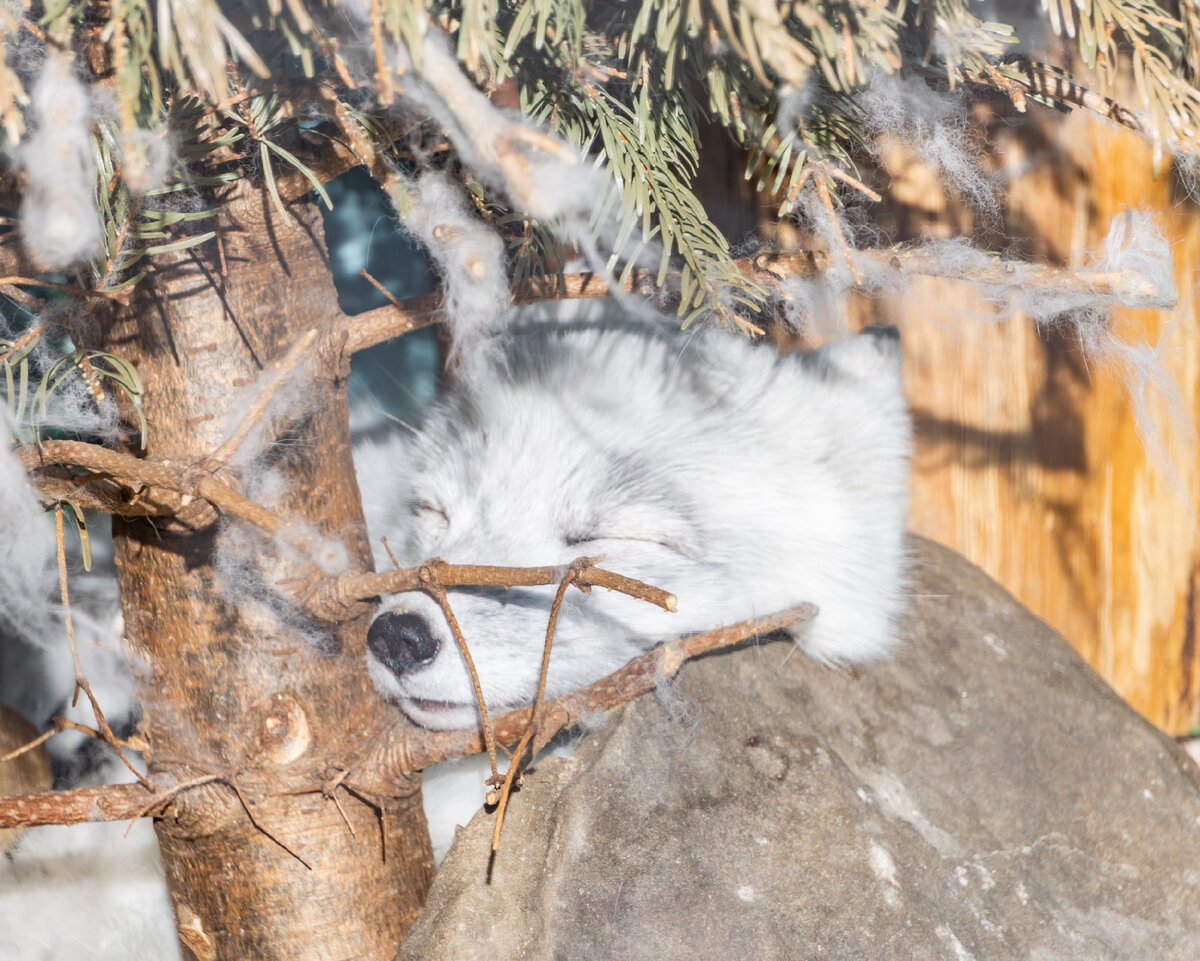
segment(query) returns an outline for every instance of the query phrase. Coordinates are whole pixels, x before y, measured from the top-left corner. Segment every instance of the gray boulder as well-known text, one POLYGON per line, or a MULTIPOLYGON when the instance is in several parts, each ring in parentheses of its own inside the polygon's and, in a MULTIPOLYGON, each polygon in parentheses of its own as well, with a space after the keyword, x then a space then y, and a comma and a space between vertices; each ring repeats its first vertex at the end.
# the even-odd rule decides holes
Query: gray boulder
POLYGON ((489 881, 490 814, 480 813, 462 832, 435 880, 426 909, 400 949, 400 959, 652 959, 666 961, 805 959, 979 959, 1195 961, 1200 955, 1200 772, 1176 745, 1129 709, 1054 631, 979 570, 947 549, 915 538, 912 598, 894 659, 857 671, 819 668, 783 643, 766 643, 688 664, 670 690, 627 706, 610 724, 582 739, 573 757, 543 760, 513 798, 489 881))

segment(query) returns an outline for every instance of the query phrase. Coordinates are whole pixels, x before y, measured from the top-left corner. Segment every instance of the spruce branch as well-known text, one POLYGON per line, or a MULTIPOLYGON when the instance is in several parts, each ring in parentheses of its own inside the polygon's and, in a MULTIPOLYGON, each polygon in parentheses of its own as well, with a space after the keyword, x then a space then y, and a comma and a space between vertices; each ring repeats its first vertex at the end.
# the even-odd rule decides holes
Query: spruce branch
POLYGON ((1182 0, 1182 20, 1165 14, 1160 6, 1147 0, 1079 0, 1071 5, 1058 0, 1041 0, 1055 33, 1074 41, 1085 65, 1096 69, 1104 91, 1113 89, 1122 66, 1130 66, 1136 90, 1149 117, 1155 169, 1160 169, 1164 150, 1200 153, 1200 90, 1196 88, 1197 64, 1192 58, 1200 45, 1195 32, 1200 15, 1193 0, 1182 0))

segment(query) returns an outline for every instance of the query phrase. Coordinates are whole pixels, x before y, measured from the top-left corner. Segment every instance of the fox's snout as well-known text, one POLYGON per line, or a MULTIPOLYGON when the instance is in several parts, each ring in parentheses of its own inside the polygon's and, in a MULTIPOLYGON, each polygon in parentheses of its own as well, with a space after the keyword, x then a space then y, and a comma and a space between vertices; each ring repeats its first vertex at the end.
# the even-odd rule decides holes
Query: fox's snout
POLYGON ((433 634, 427 621, 419 614, 411 612, 388 611, 379 615, 368 628, 367 640, 369 648, 378 660, 398 677, 433 660, 440 646, 440 642, 433 634))

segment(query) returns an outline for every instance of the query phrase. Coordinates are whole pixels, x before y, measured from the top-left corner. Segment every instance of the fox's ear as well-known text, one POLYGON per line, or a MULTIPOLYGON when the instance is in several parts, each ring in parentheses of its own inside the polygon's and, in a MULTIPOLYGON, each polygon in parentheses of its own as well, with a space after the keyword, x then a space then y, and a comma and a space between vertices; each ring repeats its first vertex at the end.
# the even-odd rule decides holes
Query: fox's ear
POLYGON ((833 342, 816 352, 815 358, 822 367, 833 373, 857 379, 876 379, 882 376, 898 376, 900 371, 901 353, 899 329, 891 326, 874 325, 865 328, 857 335, 833 342))

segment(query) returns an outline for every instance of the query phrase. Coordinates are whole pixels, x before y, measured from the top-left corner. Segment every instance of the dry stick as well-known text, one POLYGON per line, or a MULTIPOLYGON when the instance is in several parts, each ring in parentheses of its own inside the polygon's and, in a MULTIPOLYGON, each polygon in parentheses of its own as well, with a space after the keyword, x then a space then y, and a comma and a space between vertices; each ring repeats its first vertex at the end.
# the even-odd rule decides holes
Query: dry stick
POLYGON ((51 289, 83 297, 111 299, 121 299, 127 292, 115 292, 100 290, 90 290, 39 279, 19 276, 0 277, 0 285, 28 286, 51 289))
MULTIPOLYGON (((568 586, 575 581, 586 568, 582 563, 591 559, 583 559, 573 563, 564 575, 559 585, 551 607, 535 699, 529 727, 529 731, 536 731, 541 718, 541 710, 543 705, 553 638, 560 609, 568 586)), ((513 756, 519 760, 521 750, 517 750, 513 756)))
MULTIPOLYGON (((1124 306, 1142 308, 1169 308, 1176 305, 1176 300, 1163 298, 1157 284, 1134 268, 1121 271, 1076 270, 990 258, 987 263, 966 267, 946 262, 936 254, 918 247, 909 249, 853 251, 854 264, 875 274, 910 274, 967 282, 983 286, 1122 297, 1124 306)), ((792 276, 819 274, 830 267, 831 255, 817 251, 777 252, 765 251, 737 264, 740 269, 763 286, 775 286, 792 276)))
POLYGON ((342 783, 348 776, 350 772, 348 768, 341 768, 335 776, 327 783, 320 788, 323 796, 334 802, 352 838, 358 843, 358 837, 337 795, 337 790, 340 786, 349 791, 342 783))
MULTIPOLYGON (((497 852, 507 804, 525 748, 538 729, 545 688, 554 633, 558 616, 566 590, 577 574, 577 570, 573 565, 564 575, 559 585, 550 611, 536 695, 530 720, 525 732, 513 753, 499 794, 491 850, 497 852)), ((494 803, 490 795, 487 803, 494 803)))
POLYGON ((381 7, 381 0, 371 0, 371 24, 372 40, 376 77, 375 77, 379 100, 382 105, 390 105, 394 97, 391 73, 387 65, 383 42, 383 17, 381 7))
POLYGON ((825 166, 829 174, 836 179, 840 180, 853 188, 875 202, 881 202, 882 196, 839 167, 830 164, 825 166))
POLYGON ((264 414, 281 385, 316 339, 317 331, 314 327, 306 331, 277 364, 268 382, 263 386, 250 410, 227 439, 202 462, 206 470, 213 473, 229 461, 264 414))
POLYGON ((64 620, 75 672, 75 688, 72 699, 72 706, 76 704, 79 692, 83 690, 89 701, 96 721, 103 735, 103 739, 112 745, 123 763, 142 785, 149 788, 149 782, 131 763, 125 755, 118 740, 112 731, 89 684, 82 666, 74 633, 73 622, 69 603, 62 508, 55 507, 55 524, 60 591, 64 612, 64 620))
POLYGON ((0 828, 26 826, 57 825, 80 823, 87 821, 111 821, 143 816, 141 812, 147 797, 146 788, 135 782, 126 784, 110 785, 0 798, 0 828))
POLYGON ((41 323, 35 323, 23 334, 6 349, 0 353, 0 361, 4 360, 16 353, 44 332, 45 328, 41 323))
POLYGON ((60 732, 60 728, 54 726, 39 735, 29 742, 0 757, 0 763, 11 761, 36 748, 56 734, 60 732))
MULTIPOLYGON (((56 715, 51 720, 51 727, 28 743, 19 747, 5 755, 0 757, 0 763, 12 760, 36 748, 53 736, 66 730, 76 731, 98 740, 111 743, 103 732, 79 723, 65 717, 56 715)), ((116 739, 117 743, 122 747, 140 751, 144 749, 144 743, 140 738, 135 741, 126 739, 116 739)))
MULTIPOLYGON (((548 737, 575 724, 585 715, 610 710, 653 688, 659 679, 672 677, 684 661, 700 655, 732 646, 743 641, 791 627, 817 614, 817 606, 805 603, 777 613, 669 641, 632 660, 619 670, 585 687, 545 702, 540 725, 542 737, 548 737)), ((451 758, 477 753, 483 748, 478 731, 423 731, 399 752, 407 769, 401 773, 408 773, 451 758)), ((494 720, 493 727, 497 744, 516 742, 527 729, 533 715, 533 707, 523 707, 505 713, 494 720)), ((397 729, 398 736, 405 739, 412 736, 397 729)))
MULTIPOLYGON (((221 775, 211 774, 197 777, 177 784, 163 791, 156 793, 149 803, 144 805, 131 815, 133 823, 140 818, 148 815, 154 810, 181 793, 199 786, 225 780, 221 775)), ((126 829, 126 836, 132 825, 132 821, 130 827, 126 829)), ((118 818, 110 818, 114 820, 118 818)))
MULTIPOLYGON (((125 832, 126 836, 136 820, 147 815, 181 793, 211 783, 223 783, 234 792, 252 825, 257 830, 310 870, 313 870, 311 864, 276 836, 266 829, 256 817, 239 787, 230 775, 210 774, 200 776, 180 783, 156 794, 149 802, 130 814, 125 814, 119 817, 132 817, 131 823, 125 832)), ((105 815, 102 820, 115 820, 119 818, 105 815)), ((58 792, 60 796, 73 794, 77 792, 58 792)), ((54 795, 33 796, 36 797, 53 797, 54 795)), ((118 785, 113 788, 123 788, 127 785, 118 785)))
MULTIPOLYGON (((564 568, 560 566, 518 567, 448 564, 436 558, 417 567, 381 572, 340 576, 335 583, 336 600, 346 605, 387 594, 418 590, 431 578, 444 588, 459 586, 543 586, 557 584, 563 576, 564 568)), ((644 582, 593 566, 604 558, 578 558, 571 564, 581 566, 573 582, 582 589, 597 587, 613 590, 654 604, 670 612, 676 611, 677 601, 675 595, 644 582)))
POLYGON ((826 181, 823 176, 815 176, 813 180, 819 197, 829 219, 829 223, 836 237, 841 254, 857 286, 862 286, 862 278, 854 262, 850 246, 838 222, 826 181))
POLYGON ((490 762, 493 779, 499 779, 496 760, 494 737, 479 677, 464 637, 450 606, 444 590, 435 578, 423 583, 424 588, 440 605, 448 622, 467 667, 470 675, 481 717, 485 743, 490 762))
MULTIPOLYGON (((653 688, 658 679, 673 676, 684 660, 792 626, 817 614, 815 605, 802 604, 785 611, 673 640, 629 662, 623 668, 588 686, 544 703, 541 733, 550 735, 574 724, 584 715, 610 710, 653 688)), ((145 788, 135 783, 0 798, 0 828, 117 820, 147 815, 165 800, 193 786, 189 781, 153 798, 148 808, 145 788)), ((428 731, 417 734, 416 743, 407 743, 412 730, 397 724, 397 749, 392 755, 400 765, 395 771, 383 772, 386 780, 451 758, 477 753, 484 748, 479 731, 428 731)), ((528 728, 534 709, 525 707, 502 714, 492 724, 498 742, 516 742, 528 728)), ((373 805, 371 788, 343 781, 346 790, 373 805)), ((202 783, 225 779, 220 775, 210 775, 202 783)))
MULTIPOLYGON (((343 315, 333 323, 330 335, 346 337, 344 352, 351 354, 440 321, 442 315, 443 297, 436 293, 399 301, 399 306, 384 306, 348 317, 343 315)), ((532 279, 512 292, 513 304, 529 304, 551 300, 611 297, 615 288, 638 295, 651 296, 658 292, 655 270, 634 269, 622 285, 598 273, 551 275, 532 279)), ((672 274, 670 282, 678 283, 678 274, 672 274)))
POLYGON ((131 486, 159 487, 201 497, 223 512, 232 514, 272 534, 280 532, 288 526, 285 519, 251 500, 216 478, 203 475, 190 484, 185 479, 186 471, 95 445, 76 441, 55 440, 17 448, 16 452, 26 470, 31 471, 46 465, 68 465, 106 474, 132 482, 131 486))
POLYGON ((405 308, 399 299, 371 274, 364 268, 360 268, 359 275, 365 279, 373 286, 397 309, 403 311, 405 308))
MULTIPOLYGON (((1011 99, 1018 110, 1023 109, 1010 85, 1017 85, 1030 92, 1081 108, 1127 127, 1147 139, 1153 139, 1153 125, 1148 115, 1126 107, 1070 78, 1064 77, 1028 62, 1018 60, 1005 65, 1014 67, 1025 76, 1020 80, 1003 75, 995 67, 988 65, 985 73, 971 73, 966 78, 969 82, 992 87, 1011 99)), ((928 78, 945 80, 945 73, 918 67, 916 72, 928 78)))
POLYGON ((311 871, 312 864, 291 848, 275 835, 266 829, 256 817, 237 784, 231 779, 222 777, 220 780, 231 788, 238 798, 249 820, 256 829, 311 871))
MULTIPOLYGON (((1117 272, 1079 271, 1036 264, 1014 264, 996 259, 993 266, 974 268, 948 267, 917 249, 850 251, 852 274, 864 263, 885 267, 894 272, 953 278, 982 284, 1004 283, 1002 275, 1021 269, 1021 286, 1058 291, 1098 293, 1120 290, 1122 297, 1135 298, 1130 307, 1174 307, 1174 302, 1160 299, 1156 285, 1134 269, 1117 272)), ((343 353, 351 354, 441 321, 443 300, 439 293, 404 300, 349 317, 342 315, 329 326, 327 336, 344 340, 343 353)), ((756 282, 773 289, 791 276, 810 276, 824 272, 837 262, 821 251, 780 251, 734 261, 734 268, 756 282), (766 275, 759 273, 764 256, 775 265, 766 275)), ((530 281, 513 290, 512 303, 523 304, 554 300, 612 297, 615 291, 606 278, 594 273, 547 275, 530 281)), ((662 287, 655 285, 655 272, 636 269, 619 289, 641 296, 651 296, 677 287, 680 274, 671 271, 662 287)), ((864 189, 856 180, 832 167, 831 175, 858 189, 864 189)))
MULTIPOLYGON (((17 287, 10 285, 0 284, 0 292, 29 309, 31 312, 41 310, 44 306, 44 302, 17 287)), ((13 233, 2 235, 9 238, 13 233)))

